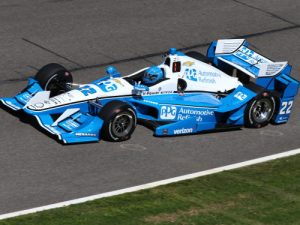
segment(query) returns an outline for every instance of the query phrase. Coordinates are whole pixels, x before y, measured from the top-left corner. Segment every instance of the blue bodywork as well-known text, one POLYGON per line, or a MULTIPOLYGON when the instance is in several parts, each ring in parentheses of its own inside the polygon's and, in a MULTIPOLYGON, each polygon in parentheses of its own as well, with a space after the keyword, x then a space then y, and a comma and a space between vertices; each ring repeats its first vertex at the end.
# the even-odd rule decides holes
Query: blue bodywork
POLYGON ((232 54, 224 54, 216 55, 215 50, 217 45, 217 41, 213 41, 207 51, 207 56, 214 64, 218 68, 222 70, 227 70, 230 66, 223 61, 226 60, 235 64, 237 68, 241 68, 247 71, 255 76, 255 82, 258 86, 262 87, 267 91, 275 93, 278 96, 276 105, 278 105, 273 118, 275 124, 285 123, 288 121, 294 101, 295 96, 297 95, 299 86, 299 82, 290 76, 292 66, 288 64, 276 75, 272 76, 259 77, 259 69, 255 66, 261 61, 259 60, 264 60, 263 57, 259 58, 259 56, 254 56, 256 53, 252 50, 248 48, 249 44, 248 42, 244 41, 241 47, 241 51, 237 51, 232 54))
MULTIPOLYGON (((113 100, 120 100, 129 104, 135 111, 138 120, 142 122, 150 122, 153 126, 155 136, 168 136, 198 133, 204 131, 214 130, 219 127, 244 126, 244 114, 248 103, 260 93, 243 86, 239 86, 231 92, 221 97, 216 93, 192 92, 188 92, 181 94, 176 92, 156 95, 146 95, 134 94, 131 96, 124 96, 109 98, 100 98, 57 107, 53 109, 38 111, 32 111, 25 107, 26 104, 36 93, 44 91, 37 81, 30 77, 27 87, 22 92, 11 98, 4 98, 0 99, 4 105, 15 111, 22 111, 36 118, 40 126, 57 137, 66 144, 73 143, 92 142, 101 140, 101 129, 104 122, 98 115, 99 111, 109 102, 113 100), (73 110, 65 119, 59 120, 59 116, 70 109, 73 110)), ((284 123, 288 121, 294 99, 297 94, 299 82, 290 77, 291 66, 287 65, 280 73, 275 76, 267 77, 258 77, 258 71, 256 67, 252 66, 249 60, 240 58, 232 54, 215 55, 216 42, 213 42, 208 49, 207 56, 216 67, 222 70, 228 70, 228 65, 221 60, 221 56, 228 61, 232 62, 247 70, 256 76, 256 85, 271 93, 276 93, 278 102, 273 119, 274 123, 284 123)), ((94 84, 111 79, 114 77, 120 77, 120 74, 112 68, 108 68, 109 76, 96 80, 90 84, 94 84)), ((147 87, 137 84, 135 90, 140 91, 147 90, 147 87)), ((185 55, 172 49, 170 54, 185 55)), ((249 44, 245 42, 243 44, 246 48, 249 44)))

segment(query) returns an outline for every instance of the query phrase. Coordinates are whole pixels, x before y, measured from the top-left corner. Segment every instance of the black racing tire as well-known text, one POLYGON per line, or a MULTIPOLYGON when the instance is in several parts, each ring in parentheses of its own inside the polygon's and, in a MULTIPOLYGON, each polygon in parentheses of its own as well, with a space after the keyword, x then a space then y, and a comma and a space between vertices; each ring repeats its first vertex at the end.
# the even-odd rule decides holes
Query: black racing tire
POLYGON ((245 127, 254 128, 260 128, 266 126, 271 120, 274 114, 276 104, 274 96, 267 92, 263 92, 263 93, 257 96, 248 103, 245 110, 244 117, 245 127))
POLYGON ((281 95, 280 93, 275 91, 276 92, 273 92, 275 100, 275 111, 271 120, 270 121, 271 124, 274 125, 281 125, 285 123, 276 123, 275 120, 277 116, 278 112, 279 113, 281 103, 280 105, 280 101, 281 95))
POLYGON ((37 80, 42 88, 46 91, 50 91, 50 96, 55 96, 59 94, 68 91, 66 83, 71 83, 73 82, 73 78, 71 73, 65 68, 61 65, 56 63, 51 63, 42 67, 37 73, 35 77, 35 80, 37 80))
POLYGON ((134 131, 137 123, 137 120, 135 110, 131 106, 124 102, 117 100, 113 100, 105 105, 98 115, 104 121, 101 131, 100 129, 100 134, 103 139, 107 141, 118 142, 125 141, 130 139, 131 135, 134 131))

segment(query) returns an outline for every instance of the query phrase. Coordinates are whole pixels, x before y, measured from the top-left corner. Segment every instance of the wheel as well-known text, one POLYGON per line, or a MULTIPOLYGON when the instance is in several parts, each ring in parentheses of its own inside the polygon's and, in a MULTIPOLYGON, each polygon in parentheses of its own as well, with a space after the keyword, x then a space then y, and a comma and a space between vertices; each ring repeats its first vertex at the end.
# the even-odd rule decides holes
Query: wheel
POLYGON ((71 73, 68 71, 62 66, 58 64, 54 63, 50 63, 41 68, 37 73, 35 77, 35 78, 39 83, 42 88, 46 91, 50 91, 50 96, 55 96, 61 93, 63 93, 67 91, 67 83, 72 83, 73 79, 71 73))
POLYGON ((267 125, 270 121, 273 116, 275 109, 275 100, 273 96, 266 92, 265 92, 255 98, 251 101, 248 104, 245 111, 245 125, 246 127, 259 128, 267 125))
POLYGON ((99 117, 104 121, 101 131, 101 136, 104 140, 117 142, 124 141, 130 139, 131 135, 135 129, 137 120, 136 115, 134 110, 131 106, 124 102, 115 100, 106 104, 103 108, 99 113, 99 117))

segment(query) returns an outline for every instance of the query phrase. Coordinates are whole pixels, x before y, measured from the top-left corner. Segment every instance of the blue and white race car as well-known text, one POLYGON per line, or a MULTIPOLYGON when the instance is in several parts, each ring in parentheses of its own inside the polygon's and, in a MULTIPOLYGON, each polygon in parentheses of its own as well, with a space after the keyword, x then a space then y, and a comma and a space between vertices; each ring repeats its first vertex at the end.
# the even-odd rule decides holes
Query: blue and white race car
POLYGON ((288 121, 299 86, 299 82, 290 76, 291 66, 286 62, 274 62, 248 48, 248 43, 243 39, 226 39, 212 42, 205 56, 197 52, 191 52, 183 53, 173 48, 164 56, 163 64, 142 69, 132 74, 122 77, 116 69, 110 66, 106 69, 107 75, 88 84, 74 84, 71 73, 62 66, 54 63, 49 64, 40 69, 34 77, 29 79, 27 87, 13 98, 0 98, 3 105, 14 111, 18 111, 29 115, 37 120, 40 126, 66 144, 98 141, 102 139, 113 141, 123 141, 129 139, 138 122, 151 126, 155 136, 166 136, 190 134, 219 129, 238 127, 244 126, 258 128, 265 126, 270 122, 280 124, 288 121))

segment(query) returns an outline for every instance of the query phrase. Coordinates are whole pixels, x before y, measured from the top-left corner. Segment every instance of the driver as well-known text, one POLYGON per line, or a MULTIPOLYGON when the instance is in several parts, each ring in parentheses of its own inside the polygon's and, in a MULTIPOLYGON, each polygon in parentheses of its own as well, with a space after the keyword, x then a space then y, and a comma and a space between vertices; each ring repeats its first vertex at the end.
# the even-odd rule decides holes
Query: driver
POLYGON ((163 79, 164 75, 162 70, 159 67, 155 66, 150 66, 145 72, 143 78, 143 83, 147 85, 152 84, 154 84, 163 79))

